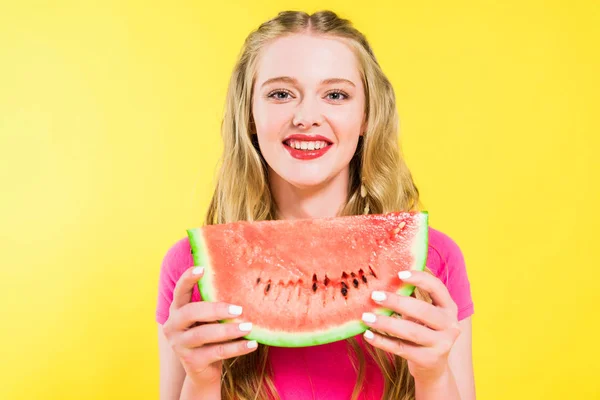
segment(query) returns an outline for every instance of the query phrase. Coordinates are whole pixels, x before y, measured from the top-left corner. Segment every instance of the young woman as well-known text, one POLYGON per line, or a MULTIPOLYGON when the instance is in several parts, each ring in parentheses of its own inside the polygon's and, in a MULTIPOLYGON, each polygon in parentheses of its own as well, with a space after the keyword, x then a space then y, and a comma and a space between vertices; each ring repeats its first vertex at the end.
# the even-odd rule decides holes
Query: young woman
MULTIPOLYGON (((394 92, 363 35, 331 11, 310 15, 300 12, 283 12, 248 36, 231 78, 222 128, 224 147, 221 169, 206 221, 207 225, 246 220, 313 218, 418 209, 418 192, 397 147, 398 120, 394 92)), ((413 297, 374 292, 372 298, 404 318, 364 315, 365 322, 374 329, 350 340, 306 348, 269 348, 241 338, 251 329, 251 320, 238 324, 220 324, 215 321, 244 313, 237 305, 201 302, 196 285, 203 273, 202 266, 193 266, 187 237, 180 240, 166 253, 161 271, 157 311, 159 330, 161 399, 364 399, 473 400, 475 395, 471 353, 471 315, 474 311, 461 250, 450 238, 431 228, 427 270, 402 278, 418 287, 413 297)))

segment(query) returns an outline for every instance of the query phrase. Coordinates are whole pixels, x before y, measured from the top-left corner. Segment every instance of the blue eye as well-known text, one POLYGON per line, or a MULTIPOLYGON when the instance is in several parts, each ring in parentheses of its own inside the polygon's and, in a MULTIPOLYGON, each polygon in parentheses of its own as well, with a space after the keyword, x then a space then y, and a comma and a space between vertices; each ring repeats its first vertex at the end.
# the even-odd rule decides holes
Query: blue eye
POLYGON ((281 90, 277 90, 272 92, 267 95, 268 98, 274 98, 280 100, 285 100, 289 98, 285 95, 290 95, 291 97, 291 93, 289 91, 281 90))
MULTIPOLYGON (((269 93, 266 98, 272 98, 278 100, 287 100, 293 97, 293 94, 287 90, 279 89, 269 93)), ((328 99, 336 102, 348 99, 349 95, 341 90, 335 90, 330 92, 326 96, 328 99)))
POLYGON ((337 101, 341 100, 339 96, 343 96, 345 100, 346 99, 349 97, 347 94, 341 91, 336 91, 338 90, 327 93, 327 96, 335 95, 335 97, 328 97, 332 100, 337 101))

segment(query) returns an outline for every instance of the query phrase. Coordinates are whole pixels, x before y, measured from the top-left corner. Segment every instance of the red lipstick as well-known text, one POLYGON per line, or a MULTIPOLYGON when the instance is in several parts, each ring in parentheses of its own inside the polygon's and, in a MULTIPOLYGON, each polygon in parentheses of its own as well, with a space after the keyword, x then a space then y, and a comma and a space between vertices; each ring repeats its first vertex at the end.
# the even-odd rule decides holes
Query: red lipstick
POLYGON ((297 159, 304 160, 310 160, 315 159, 322 156, 332 147, 332 143, 329 139, 325 137, 320 135, 315 135, 295 134, 289 136, 284 140, 283 144, 285 149, 289 152, 291 156, 297 159), (320 141, 325 142, 325 146, 319 149, 309 150, 310 149, 303 150, 294 148, 289 145, 290 141, 309 142, 315 142, 320 141))

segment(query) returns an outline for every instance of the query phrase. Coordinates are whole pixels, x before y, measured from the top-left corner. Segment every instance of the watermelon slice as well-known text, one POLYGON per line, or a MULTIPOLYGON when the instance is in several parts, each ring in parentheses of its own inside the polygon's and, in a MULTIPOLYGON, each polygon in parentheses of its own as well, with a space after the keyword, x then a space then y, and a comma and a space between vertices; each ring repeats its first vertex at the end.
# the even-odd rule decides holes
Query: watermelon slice
POLYGON ((381 308, 369 298, 374 290, 395 291, 402 295, 411 295, 415 287, 401 281, 396 274, 402 270, 423 270, 426 262, 428 243, 428 213, 396 212, 382 215, 364 215, 316 219, 243 222, 207 226, 187 230, 195 265, 205 266, 205 273, 198 285, 203 299, 207 301, 220 301, 243 306, 243 320, 253 322, 253 330, 246 338, 268 345, 284 347, 297 347, 317 345, 345 339, 364 332, 367 328, 361 321, 362 312, 369 312, 390 315, 391 311, 381 308))

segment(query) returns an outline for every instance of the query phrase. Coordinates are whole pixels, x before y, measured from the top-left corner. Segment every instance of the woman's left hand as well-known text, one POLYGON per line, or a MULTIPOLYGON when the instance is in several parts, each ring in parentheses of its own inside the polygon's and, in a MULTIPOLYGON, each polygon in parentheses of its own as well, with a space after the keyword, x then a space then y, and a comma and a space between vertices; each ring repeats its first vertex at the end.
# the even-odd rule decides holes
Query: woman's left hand
POLYGON ((437 278, 429 273, 418 271, 410 271, 410 276, 406 276, 406 270, 398 274, 403 282, 411 284, 428 292, 433 300, 433 304, 407 296, 401 296, 391 292, 373 292, 372 298, 376 303, 401 315, 403 319, 368 313, 363 314, 363 320, 366 325, 391 336, 382 335, 369 330, 365 332, 364 337, 368 343, 383 350, 397 355, 407 360, 409 370, 415 381, 426 383, 435 381, 448 372, 448 357, 451 349, 461 332, 457 317, 457 307, 444 284, 437 278))

